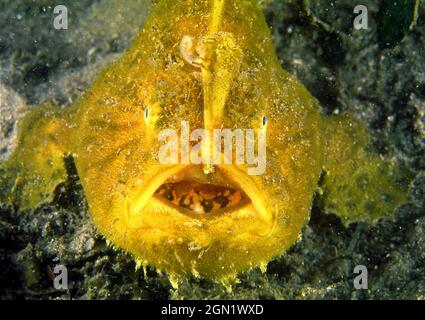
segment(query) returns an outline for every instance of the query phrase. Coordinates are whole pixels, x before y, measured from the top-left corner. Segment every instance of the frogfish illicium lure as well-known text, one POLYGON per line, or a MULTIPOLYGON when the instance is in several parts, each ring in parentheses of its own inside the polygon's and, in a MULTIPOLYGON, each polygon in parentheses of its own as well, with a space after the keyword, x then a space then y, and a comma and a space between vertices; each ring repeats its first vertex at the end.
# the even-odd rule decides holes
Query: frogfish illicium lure
MULTIPOLYGON (((55 188, 68 177, 64 157, 73 157, 93 221, 99 232, 114 246, 130 253, 139 266, 149 265, 165 271, 174 279, 196 276, 223 281, 234 279, 238 273, 263 265, 283 253, 300 238, 302 228, 308 220, 315 195, 321 197, 324 211, 338 214, 345 223, 362 220, 371 222, 384 215, 391 215, 396 207, 407 200, 408 176, 393 161, 384 159, 371 151, 368 134, 360 123, 348 115, 326 116, 320 113, 318 103, 295 77, 281 68, 261 7, 257 0, 160 0, 132 45, 120 59, 105 69, 92 85, 71 108, 59 108, 49 105, 30 108, 20 122, 17 147, 7 161, 1 164, 1 203, 15 205, 24 210, 53 200, 55 188), (201 127, 208 132, 221 128, 262 130, 266 135, 266 159, 264 173, 255 175, 248 174, 246 163, 201 164, 187 163, 163 164, 158 160, 158 151, 164 144, 158 137, 163 130, 174 130, 182 136, 182 120, 189 125, 190 132, 201 127)), ((184 143, 177 143, 180 151, 184 143)))

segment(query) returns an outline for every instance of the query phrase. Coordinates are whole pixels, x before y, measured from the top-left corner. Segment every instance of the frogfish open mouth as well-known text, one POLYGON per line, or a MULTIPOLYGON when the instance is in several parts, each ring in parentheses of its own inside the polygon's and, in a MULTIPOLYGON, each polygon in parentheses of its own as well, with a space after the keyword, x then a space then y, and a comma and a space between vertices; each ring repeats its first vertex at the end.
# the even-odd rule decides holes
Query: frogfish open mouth
MULTIPOLYGON (((131 253, 138 265, 149 265, 165 271, 174 279, 196 276, 225 281, 234 279, 238 273, 263 265, 283 253, 300 237, 302 228, 308 220, 314 197, 321 197, 323 210, 339 215, 344 223, 361 220, 371 222, 384 215, 391 215, 395 207, 405 202, 410 174, 394 161, 376 155, 369 146, 369 135, 361 123, 349 115, 329 116, 322 115, 317 102, 296 78, 281 68, 261 7, 257 0, 226 1, 222 0, 160 0, 132 45, 122 57, 103 71, 98 78, 79 100, 70 108, 58 108, 47 104, 29 109, 20 122, 17 147, 8 160, 0 164, 0 203, 18 205, 23 210, 36 207, 44 202, 53 200, 56 187, 68 178, 64 157, 73 157, 93 221, 99 231, 113 246, 131 253), (216 129, 242 130, 252 129, 253 151, 258 152, 265 147, 264 170, 250 175, 251 163, 234 161, 237 155, 233 154, 230 162, 212 163, 197 163, 181 161, 187 149, 194 149, 199 141, 187 135, 201 128, 211 136, 216 129), (171 133, 167 142, 171 153, 176 149, 177 163, 163 163, 160 159, 160 151, 165 142, 159 138, 164 133, 171 133), (260 132, 264 133, 265 145, 260 142, 260 132), (187 133, 182 127, 183 120, 188 124, 187 133)), ((198 150, 203 156, 212 154, 210 146, 203 143, 198 150)), ((247 150, 249 138, 241 142, 247 150)), ((236 147, 237 137, 229 142, 236 147)))

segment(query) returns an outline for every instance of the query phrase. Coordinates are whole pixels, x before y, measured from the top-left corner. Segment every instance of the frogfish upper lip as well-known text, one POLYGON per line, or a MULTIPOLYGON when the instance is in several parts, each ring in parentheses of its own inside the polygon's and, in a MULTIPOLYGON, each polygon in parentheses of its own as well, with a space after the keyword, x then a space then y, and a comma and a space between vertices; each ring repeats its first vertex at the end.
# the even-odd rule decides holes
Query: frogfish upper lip
POLYGON ((174 165, 157 172, 135 195, 132 201, 127 206, 129 216, 141 214, 147 203, 155 197, 156 201, 161 194, 161 188, 168 188, 171 183, 174 187, 177 183, 181 183, 180 187, 189 187, 195 184, 209 187, 213 188, 213 192, 221 188, 230 192, 234 192, 241 201, 236 205, 228 208, 213 210, 208 214, 201 210, 201 212, 180 207, 175 202, 174 204, 170 201, 162 201, 162 204, 173 207, 183 214, 192 214, 196 217, 200 218, 215 217, 220 214, 233 212, 246 205, 252 203, 259 217, 266 222, 273 224, 276 218, 275 208, 268 207, 266 202, 267 196, 264 191, 259 188, 252 177, 248 175, 240 168, 234 165, 227 165, 223 164, 216 167, 215 173, 207 175, 203 173, 202 166, 198 165, 174 165))

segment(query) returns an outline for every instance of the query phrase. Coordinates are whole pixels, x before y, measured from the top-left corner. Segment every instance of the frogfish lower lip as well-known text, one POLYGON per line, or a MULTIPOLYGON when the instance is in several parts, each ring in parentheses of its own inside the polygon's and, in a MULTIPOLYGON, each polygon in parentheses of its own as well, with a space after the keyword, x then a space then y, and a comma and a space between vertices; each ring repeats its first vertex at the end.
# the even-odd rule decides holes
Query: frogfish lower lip
POLYGON ((156 173, 150 181, 134 196, 133 201, 126 203, 129 216, 143 214, 143 210, 150 201, 154 200, 164 206, 172 208, 183 214, 188 214, 197 218, 210 218, 234 212, 252 203, 259 218, 272 225, 275 221, 277 212, 275 208, 271 208, 266 205, 267 195, 256 184, 252 178, 235 165, 219 165, 213 173, 205 174, 201 165, 175 165, 156 173))

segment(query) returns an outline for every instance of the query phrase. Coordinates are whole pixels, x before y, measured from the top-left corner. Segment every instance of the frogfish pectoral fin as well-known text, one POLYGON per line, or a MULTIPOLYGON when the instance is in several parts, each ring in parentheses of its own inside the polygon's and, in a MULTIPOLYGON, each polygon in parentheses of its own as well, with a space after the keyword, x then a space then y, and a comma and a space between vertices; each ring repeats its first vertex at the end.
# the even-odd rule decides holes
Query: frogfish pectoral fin
POLYGON ((43 202, 53 200, 53 194, 56 187, 66 179, 66 171, 64 157, 69 150, 70 139, 69 134, 70 126, 69 113, 58 108, 54 108, 49 103, 41 106, 32 108, 18 122, 18 139, 16 148, 7 161, 0 163, 0 205, 17 205, 23 210, 36 207, 43 202))
POLYGON ((326 120, 326 130, 328 138, 324 167, 325 173, 322 186, 324 198, 323 202, 326 211, 334 213, 341 217, 342 221, 347 224, 353 221, 361 221, 372 222, 380 217, 392 215, 396 207, 408 201, 409 184, 412 178, 411 172, 400 164, 392 160, 384 158, 368 150, 369 142, 369 136, 363 125, 348 115, 332 117, 326 120))

